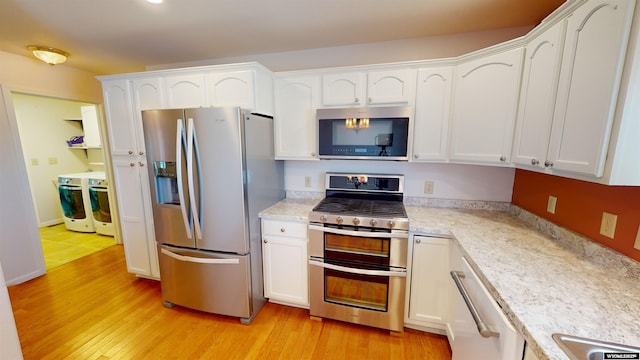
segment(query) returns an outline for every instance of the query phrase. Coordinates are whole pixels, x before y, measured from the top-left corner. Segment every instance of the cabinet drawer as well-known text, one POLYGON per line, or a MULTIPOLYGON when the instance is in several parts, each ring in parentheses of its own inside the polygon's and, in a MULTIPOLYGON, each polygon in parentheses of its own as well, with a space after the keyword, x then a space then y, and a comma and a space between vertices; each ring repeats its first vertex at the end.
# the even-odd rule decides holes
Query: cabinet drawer
POLYGON ((290 237, 307 238, 307 224, 298 222, 268 221, 262 220, 262 230, 264 235, 270 235, 279 236, 290 237))

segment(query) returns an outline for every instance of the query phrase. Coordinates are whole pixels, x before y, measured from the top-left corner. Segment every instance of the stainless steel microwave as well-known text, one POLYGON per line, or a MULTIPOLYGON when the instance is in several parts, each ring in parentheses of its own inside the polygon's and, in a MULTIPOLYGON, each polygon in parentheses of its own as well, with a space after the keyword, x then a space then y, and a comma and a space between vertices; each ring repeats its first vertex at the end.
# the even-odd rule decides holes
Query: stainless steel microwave
POLYGON ((409 131, 413 116, 413 106, 395 106, 393 107, 339 108, 331 109, 317 109, 316 114, 318 133, 318 156, 322 159, 358 159, 381 160, 408 160, 408 153, 409 131))

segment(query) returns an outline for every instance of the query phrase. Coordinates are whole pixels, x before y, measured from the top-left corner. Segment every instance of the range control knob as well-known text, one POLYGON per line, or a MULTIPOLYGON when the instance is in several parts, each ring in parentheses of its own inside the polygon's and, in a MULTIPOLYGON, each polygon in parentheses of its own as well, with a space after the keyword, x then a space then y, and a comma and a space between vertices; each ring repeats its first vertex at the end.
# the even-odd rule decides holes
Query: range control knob
POLYGON ((375 227, 377 224, 377 220, 375 219, 371 219, 370 222, 369 222, 372 227, 375 227))
POLYGON ((337 224, 342 224, 343 222, 343 218, 341 216, 337 216, 335 220, 337 224))
POLYGON ((355 226, 356 224, 356 226, 360 224, 360 219, 356 217, 355 216, 352 221, 355 226))
POLYGON ((389 228, 391 228, 395 227, 395 221, 391 220, 387 222, 387 224, 389 228))
POLYGON ((327 221, 327 216, 325 215, 321 215, 320 217, 320 221, 324 222, 323 223, 327 221))

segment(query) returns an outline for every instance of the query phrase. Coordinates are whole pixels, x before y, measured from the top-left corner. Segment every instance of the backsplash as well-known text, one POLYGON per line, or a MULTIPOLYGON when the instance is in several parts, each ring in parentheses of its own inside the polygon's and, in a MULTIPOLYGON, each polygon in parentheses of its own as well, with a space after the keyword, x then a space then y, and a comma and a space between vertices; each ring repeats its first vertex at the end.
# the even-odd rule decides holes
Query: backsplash
POLYGON ((514 181, 512 203, 523 209, 548 220, 553 223, 571 230, 634 259, 640 262, 640 250, 633 248, 640 221, 640 187, 622 186, 609 186, 517 169, 515 175, 514 181), (617 215, 617 222, 613 240, 600 234, 601 216, 604 211, 617 215), (547 202, 550 195, 557 197, 557 202, 555 214, 547 212, 547 202))

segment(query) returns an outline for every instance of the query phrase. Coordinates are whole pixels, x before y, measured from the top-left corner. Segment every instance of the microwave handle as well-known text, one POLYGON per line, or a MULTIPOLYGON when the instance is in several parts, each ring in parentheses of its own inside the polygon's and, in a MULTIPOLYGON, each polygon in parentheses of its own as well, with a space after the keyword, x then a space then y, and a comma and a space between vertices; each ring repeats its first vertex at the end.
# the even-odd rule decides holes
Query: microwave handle
POLYGON ((373 238, 408 238, 408 233, 397 233, 375 232, 366 232, 349 230, 326 227, 315 225, 309 225, 309 230, 313 230, 320 231, 327 233, 350 236, 357 236, 373 238))

